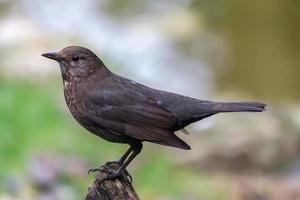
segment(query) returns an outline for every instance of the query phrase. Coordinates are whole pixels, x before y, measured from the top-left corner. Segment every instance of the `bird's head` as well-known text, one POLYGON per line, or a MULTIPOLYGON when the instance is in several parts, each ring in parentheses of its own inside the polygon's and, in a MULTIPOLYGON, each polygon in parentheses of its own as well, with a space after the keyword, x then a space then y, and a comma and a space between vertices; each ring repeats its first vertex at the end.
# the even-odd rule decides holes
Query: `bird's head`
POLYGON ((70 76, 73 77, 85 77, 95 72, 100 69, 105 67, 101 60, 90 50, 86 48, 78 46, 70 46, 65 48, 58 52, 45 53, 41 55, 43 56, 50 59, 56 60, 60 65, 62 74, 64 78, 66 78, 70 76))

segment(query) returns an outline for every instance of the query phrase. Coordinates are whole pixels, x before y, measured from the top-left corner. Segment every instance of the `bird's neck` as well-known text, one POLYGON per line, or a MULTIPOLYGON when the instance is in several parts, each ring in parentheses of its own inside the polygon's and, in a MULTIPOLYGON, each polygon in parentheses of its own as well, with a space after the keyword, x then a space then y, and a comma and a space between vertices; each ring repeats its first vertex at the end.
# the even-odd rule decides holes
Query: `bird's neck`
POLYGON ((80 82, 84 82, 91 78, 96 78, 99 80, 105 79, 106 78, 112 75, 113 73, 108 69, 104 66, 104 67, 97 68, 88 72, 85 74, 75 74, 71 72, 68 71, 64 73, 62 73, 62 75, 64 83, 80 82))
MULTIPOLYGON (((82 100, 81 96, 85 94, 86 90, 91 86, 91 84, 104 79, 114 74, 106 68, 100 68, 95 72, 84 77, 79 77, 70 75, 70 74, 63 78, 64 92, 66 101, 68 106, 71 111, 71 112, 75 110, 78 112, 76 113, 81 113, 82 109, 81 111, 82 100)), ((76 118, 75 114, 73 112, 74 117, 76 118)))
POLYGON ((91 75, 94 76, 95 76, 100 79, 104 79, 112 75, 113 74, 109 69, 104 66, 98 69, 97 70, 96 72, 91 75))

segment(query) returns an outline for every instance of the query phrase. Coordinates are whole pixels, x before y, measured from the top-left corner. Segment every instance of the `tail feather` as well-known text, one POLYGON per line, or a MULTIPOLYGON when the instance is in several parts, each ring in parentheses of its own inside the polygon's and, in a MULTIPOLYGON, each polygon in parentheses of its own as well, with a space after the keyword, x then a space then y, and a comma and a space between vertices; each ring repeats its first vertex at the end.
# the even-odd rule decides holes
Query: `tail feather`
POLYGON ((186 108, 181 111, 177 116, 180 116, 179 121, 181 122, 179 126, 178 126, 173 130, 179 130, 192 123, 203 119, 209 117, 218 113, 229 112, 261 112, 265 110, 266 104, 265 104, 258 102, 221 102, 203 101, 199 101, 197 104, 197 109, 195 109, 194 105, 190 104, 193 109, 188 109, 188 107, 183 107, 186 108))
POLYGON ((216 113, 223 112, 261 112, 265 110, 266 104, 261 103, 257 102, 231 102, 227 103, 217 102, 210 102, 211 105, 209 106, 211 111, 216 113))

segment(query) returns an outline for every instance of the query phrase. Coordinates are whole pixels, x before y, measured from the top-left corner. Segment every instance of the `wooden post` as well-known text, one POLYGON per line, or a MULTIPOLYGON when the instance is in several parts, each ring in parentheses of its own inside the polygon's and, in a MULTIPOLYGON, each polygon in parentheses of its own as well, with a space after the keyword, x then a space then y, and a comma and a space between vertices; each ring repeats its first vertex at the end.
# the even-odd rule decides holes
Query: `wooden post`
MULTIPOLYGON (((99 171, 93 184, 89 187, 85 200, 140 200, 133 187, 131 183, 131 181, 128 177, 129 175, 127 171, 122 174, 121 176, 116 179, 110 180, 108 180, 100 181, 104 179, 103 178, 107 177, 107 173, 105 170, 101 170, 101 167, 99 171)), ((118 168, 118 164, 114 163, 110 163, 105 165, 113 169, 117 169, 118 168)))

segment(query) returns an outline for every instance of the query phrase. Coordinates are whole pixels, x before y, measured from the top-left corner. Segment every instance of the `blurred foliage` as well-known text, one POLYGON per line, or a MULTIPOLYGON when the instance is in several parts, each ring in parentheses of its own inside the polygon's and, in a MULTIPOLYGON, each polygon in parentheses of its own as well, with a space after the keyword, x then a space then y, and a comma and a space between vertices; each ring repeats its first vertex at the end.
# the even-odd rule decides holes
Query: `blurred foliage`
POLYGON ((274 1, 273 0, 263 1, 256 0, 249 3, 242 1, 231 1, 229 9, 230 16, 230 20, 223 26, 231 49, 231 58, 223 77, 221 74, 221 83, 220 85, 222 89, 226 88, 243 90, 246 89, 259 96, 270 99, 290 99, 297 100, 300 96, 300 83, 298 76, 300 73, 300 62, 299 58, 300 52, 300 28, 299 23, 300 15, 299 10, 300 6, 300 2, 291 0, 285 1, 278 0, 274 1))
MULTIPOLYGON (((295 100, 300 98, 300 82, 298 78, 300 71, 300 62, 299 58, 300 52, 300 28, 299 24, 300 16, 300 2, 292 0, 285 1, 279 0, 271 0, 263 1, 257 0, 249 2, 232 0, 228 1, 219 0, 214 2, 203 0, 194 0, 191 7, 199 17, 204 17, 209 29, 223 35, 226 40, 230 54, 223 64, 224 69, 219 73, 220 67, 216 72, 218 79, 218 86, 220 90, 242 91, 254 95, 273 101, 279 101, 283 99, 289 100, 290 99, 295 100)), ((211 63, 215 64, 211 58, 211 63)))
POLYGON ((143 7, 144 8, 148 6, 150 2, 146 0, 132 0, 128 1, 117 0, 113 1, 109 1, 104 3, 106 4, 104 8, 105 9, 101 8, 101 11, 104 10, 112 17, 116 17, 120 18, 124 17, 124 15, 128 16, 126 17, 138 14, 142 14, 144 11, 143 7))
POLYGON ((11 2, 9 1, 0 1, 0 17, 5 16, 3 15, 7 14, 8 9, 11 4, 11 2))

